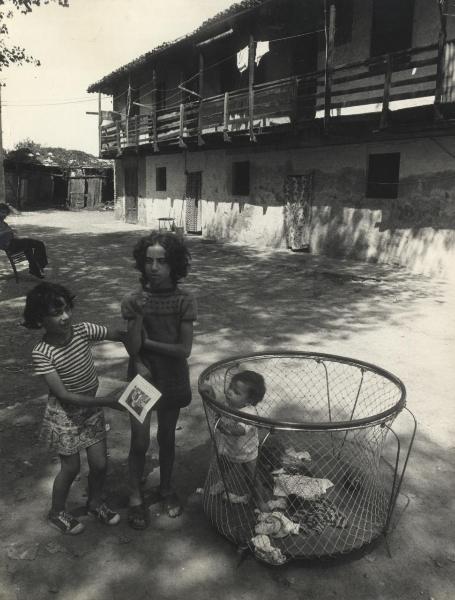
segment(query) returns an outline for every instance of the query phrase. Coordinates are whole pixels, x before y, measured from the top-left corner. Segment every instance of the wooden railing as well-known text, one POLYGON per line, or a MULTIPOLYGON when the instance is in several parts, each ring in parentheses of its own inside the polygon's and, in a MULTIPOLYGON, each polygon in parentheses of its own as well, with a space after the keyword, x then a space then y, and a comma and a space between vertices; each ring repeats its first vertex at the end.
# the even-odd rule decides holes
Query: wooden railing
POLYGON ((444 56, 439 53, 437 43, 334 67, 331 72, 329 94, 326 85, 326 72, 322 70, 300 76, 295 76, 254 86, 252 95, 248 88, 228 92, 224 94, 167 108, 117 121, 101 126, 101 151, 103 155, 112 155, 134 146, 153 145, 154 151, 159 151, 161 145, 175 144, 183 147, 190 141, 203 143, 205 137, 217 133, 223 135, 226 142, 233 136, 249 133, 262 134, 277 131, 278 127, 288 129, 323 116, 325 111, 332 119, 351 113, 380 112, 379 125, 385 128, 391 103, 406 100, 414 100, 425 97, 437 102, 452 101, 453 91, 452 77, 444 77, 444 73, 453 73, 453 57, 454 41, 446 44, 444 56), (444 83, 444 88, 437 89, 438 81, 444 83), (254 102, 251 111, 249 102, 254 102))

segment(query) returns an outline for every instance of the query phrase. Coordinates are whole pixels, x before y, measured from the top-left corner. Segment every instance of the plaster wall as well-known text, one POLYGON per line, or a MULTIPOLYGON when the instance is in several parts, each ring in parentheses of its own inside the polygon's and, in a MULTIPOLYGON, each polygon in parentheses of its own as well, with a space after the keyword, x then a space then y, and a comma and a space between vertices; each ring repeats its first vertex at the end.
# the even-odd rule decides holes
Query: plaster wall
MULTIPOLYGON (((453 166, 455 138, 425 139, 392 143, 377 143, 294 150, 260 150, 250 153, 239 150, 223 150, 182 154, 149 156, 144 159, 144 175, 139 202, 139 222, 151 228, 157 228, 161 217, 173 217, 177 226, 185 226, 185 171, 202 171, 202 196, 199 207, 202 212, 202 229, 204 237, 226 240, 263 247, 286 247, 284 216, 285 195, 283 189, 286 176, 314 172, 314 187, 311 226, 311 252, 332 256, 401 264, 416 271, 434 274, 446 274, 455 258, 455 170, 453 166), (368 154, 401 152, 399 195, 397 199, 372 199, 365 196, 368 154), (232 196, 232 162, 250 160, 250 196, 232 196), (165 192, 156 191, 156 167, 166 167, 168 184, 165 192)), ((122 201, 117 206, 117 216, 122 217, 122 201)))

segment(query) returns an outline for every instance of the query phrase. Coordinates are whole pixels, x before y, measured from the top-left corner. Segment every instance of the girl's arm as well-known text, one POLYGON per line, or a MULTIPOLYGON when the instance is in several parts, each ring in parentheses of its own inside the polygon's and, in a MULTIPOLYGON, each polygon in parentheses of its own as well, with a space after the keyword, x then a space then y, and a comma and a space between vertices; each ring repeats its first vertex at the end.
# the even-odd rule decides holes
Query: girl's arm
POLYGON ((127 331, 124 330, 107 328, 107 332, 106 335, 105 340, 110 341, 116 341, 124 343, 126 346, 127 331))
POLYGON ((148 351, 175 357, 188 358, 191 354, 193 338, 193 321, 181 321, 180 332, 178 343, 174 344, 154 341, 146 337, 142 342, 142 347, 148 351))
POLYGON ((142 341, 143 333, 142 335, 143 323, 143 315, 137 314, 134 318, 128 319, 127 324, 127 329, 124 343, 127 351, 130 356, 134 358, 138 355, 142 345, 142 341))
POLYGON ((66 403, 84 407, 103 406, 113 408, 119 408, 117 401, 118 400, 107 397, 103 398, 81 394, 72 393, 67 390, 56 370, 43 375, 45 381, 48 386, 50 391, 54 395, 60 400, 66 403))

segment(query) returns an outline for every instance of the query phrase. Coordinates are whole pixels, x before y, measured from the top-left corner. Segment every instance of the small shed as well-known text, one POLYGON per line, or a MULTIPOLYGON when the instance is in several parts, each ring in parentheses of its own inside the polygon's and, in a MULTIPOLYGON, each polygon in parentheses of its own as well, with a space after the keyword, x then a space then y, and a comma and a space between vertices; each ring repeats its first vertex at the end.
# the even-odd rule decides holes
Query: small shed
POLYGON ((113 161, 100 159, 82 151, 42 146, 30 141, 7 153, 4 160, 6 195, 7 202, 18 209, 34 210, 42 208, 83 209, 99 209, 113 201, 113 161))

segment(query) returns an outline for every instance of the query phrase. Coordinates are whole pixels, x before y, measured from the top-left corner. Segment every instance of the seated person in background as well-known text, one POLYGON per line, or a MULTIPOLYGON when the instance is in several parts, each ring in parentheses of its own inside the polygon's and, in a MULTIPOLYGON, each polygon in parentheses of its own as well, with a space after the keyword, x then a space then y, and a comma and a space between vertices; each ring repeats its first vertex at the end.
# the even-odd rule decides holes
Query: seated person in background
POLYGON ((39 278, 44 278, 43 269, 48 265, 46 250, 44 243, 38 240, 30 238, 21 238, 16 236, 15 231, 4 221, 11 212, 10 207, 4 203, 0 203, 0 249, 4 250, 10 253, 23 252, 27 258, 29 265, 29 272, 33 275, 39 278))
MULTIPOLYGON (((240 484, 243 489, 247 488, 252 495, 253 499, 260 510, 268 510, 265 501, 265 491, 261 476, 257 471, 257 462, 259 446, 258 430, 256 426, 237 421, 232 418, 222 417, 219 421, 215 433, 215 437, 224 481, 233 480, 240 484)), ((259 373, 252 371, 241 371, 233 376, 226 392, 227 403, 232 408, 251 415, 258 416, 256 407, 263 399, 266 389, 264 379, 259 373)), ((216 494, 224 492, 223 497, 233 503, 248 503, 248 496, 240 495, 230 490, 225 490, 223 481, 219 480, 211 486, 210 494, 216 494)), ((215 396, 213 388, 205 383, 201 387, 211 398, 215 396)))

